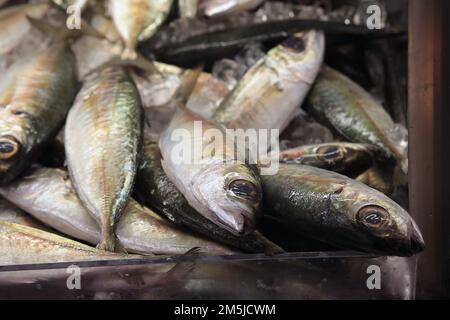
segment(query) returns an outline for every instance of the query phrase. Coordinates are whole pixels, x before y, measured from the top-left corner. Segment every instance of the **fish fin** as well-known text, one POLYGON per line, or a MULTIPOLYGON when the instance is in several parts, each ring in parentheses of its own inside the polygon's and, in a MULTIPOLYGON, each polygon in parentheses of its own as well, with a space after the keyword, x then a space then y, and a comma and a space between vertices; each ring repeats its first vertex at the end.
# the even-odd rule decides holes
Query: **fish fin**
POLYGON ((51 24, 46 21, 42 19, 38 19, 28 16, 25 17, 31 25, 42 33, 48 35, 53 40, 51 41, 58 40, 69 38, 74 38, 78 37, 82 35, 87 35, 102 39, 105 39, 105 36, 103 35, 93 27, 89 23, 82 18, 81 21, 80 29, 75 29, 63 28, 63 30, 60 30, 51 24))
POLYGON ((179 102, 176 104, 181 108, 186 108, 186 104, 194 89, 198 79, 201 74, 203 70, 203 65, 200 65, 192 69, 188 69, 183 72, 181 79, 181 84, 177 90, 174 99, 179 102))
MULTIPOLYGON (((196 262, 194 261, 183 261, 179 262, 167 272, 167 276, 176 279, 182 279, 194 269, 195 267, 196 262)), ((197 256, 200 251, 200 247, 194 247, 192 248, 182 255, 182 257, 189 256, 197 256)))
POLYGON ((128 252, 117 237, 115 237, 115 243, 114 252, 117 253, 128 255, 128 252))
POLYGON ((109 237, 102 237, 102 239, 98 245, 96 247, 97 249, 111 252, 115 252, 116 240, 117 239, 113 236, 114 237, 107 236, 109 237))
POLYGON ((113 66, 134 67, 141 70, 152 73, 160 73, 153 62, 148 60, 144 57, 142 55, 138 54, 136 59, 124 59, 119 56, 115 56, 106 62, 95 68, 89 72, 86 76, 92 74, 101 70, 108 67, 113 66))

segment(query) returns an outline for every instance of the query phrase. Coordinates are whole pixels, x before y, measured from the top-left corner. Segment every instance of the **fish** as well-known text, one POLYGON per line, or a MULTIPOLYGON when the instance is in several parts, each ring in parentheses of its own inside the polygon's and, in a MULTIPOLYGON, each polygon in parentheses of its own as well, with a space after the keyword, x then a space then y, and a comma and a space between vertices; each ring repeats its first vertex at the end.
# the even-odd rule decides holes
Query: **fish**
MULTIPOLYGON (((101 240, 101 234, 99 226, 83 206, 73 187, 66 171, 59 169, 46 168, 38 166, 34 166, 28 170, 23 178, 14 182, 6 187, 0 188, 0 194, 42 222, 71 237, 95 245, 101 240)), ((183 254, 194 248, 198 248, 202 253, 215 254, 229 254, 234 251, 226 247, 200 237, 193 235, 186 231, 176 227, 169 221, 162 218, 151 210, 140 205, 132 198, 125 208, 120 219, 117 223, 116 230, 117 237, 127 252, 143 254, 163 254, 170 255, 183 254)))
POLYGON ((34 4, 27 4, 11 6, 0 11, 0 55, 7 53, 17 46, 30 30, 31 26, 26 17, 38 18, 42 18, 49 8, 49 5, 45 3, 36 3, 34 4))
POLYGON ((293 118, 315 80, 323 60, 325 41, 323 32, 314 30, 297 33, 269 51, 266 57, 262 58, 251 68, 247 72, 232 91, 221 104, 214 115, 214 119, 228 128, 278 129, 282 131, 293 118))
POLYGON ((132 59, 137 57, 136 50, 138 43, 150 38, 155 34, 159 27, 165 20, 169 13, 172 5, 173 0, 109 0, 109 6, 110 14, 125 44, 125 48, 122 57, 132 59))
POLYGON ((194 231, 216 241, 247 252, 274 254, 283 252, 283 249, 270 241, 257 231, 252 232, 246 235, 237 236, 231 232, 217 225, 190 206, 186 199, 164 172, 161 163, 161 155, 159 147, 156 142, 146 141, 143 147, 143 157, 142 164, 138 172, 134 192, 136 199, 141 203, 151 208, 177 225, 194 231))
POLYGON ((319 120, 334 129, 340 135, 352 142, 374 144, 383 150, 387 156, 391 156, 396 158, 403 172, 407 175, 408 169, 407 142, 400 137, 399 130, 399 125, 394 123, 392 119, 384 109, 372 96, 356 83, 344 75, 329 67, 325 66, 321 71, 305 105, 307 111, 319 120))
POLYGON ((355 177, 372 167, 376 161, 384 161, 383 154, 379 148, 370 144, 364 144, 341 142, 330 142, 321 144, 303 145, 295 148, 287 149, 271 155, 271 159, 278 159, 281 163, 292 164, 300 164, 307 165, 337 172, 351 177, 355 177))
POLYGON ((199 9, 202 15, 210 18, 217 17, 222 17, 228 15, 235 14, 244 11, 252 10, 256 8, 264 2, 264 0, 202 0, 199 9))
POLYGON ((5 221, 19 224, 35 228, 42 230, 48 231, 51 229, 46 226, 13 204, 8 201, 4 199, 0 198, 0 221, 5 221))
POLYGON ((100 226, 102 235, 98 248, 114 252, 115 246, 114 227, 128 201, 134 181, 139 158, 142 134, 142 123, 143 119, 139 94, 135 85, 123 67, 112 66, 93 73, 86 77, 85 81, 68 115, 65 127, 65 141, 66 157, 70 176, 81 201, 100 226))
POLYGON ((167 175, 186 198, 190 205, 205 217, 216 224, 237 235, 242 235, 254 230, 261 203, 261 188, 259 178, 252 168, 236 158, 233 139, 225 138, 225 131, 214 122, 203 119, 198 115, 181 106, 175 114, 168 126, 162 133, 159 140, 159 144, 162 156, 161 162, 164 170, 167 175))
POLYGON ((30 227, 9 222, 4 221, 0 221, 0 265, 18 265, 61 262, 89 261, 133 258, 131 255, 123 255, 100 250, 91 247, 83 244, 54 234, 30 227))
POLYGON ((263 205, 265 214, 282 220, 286 223, 297 228, 298 232, 307 237, 331 244, 333 246, 351 250, 356 250, 386 255, 409 256, 422 251, 426 246, 418 226, 407 211, 385 195, 380 192, 354 180, 340 174, 305 165, 280 164, 278 173, 271 176, 267 175, 261 176, 263 191, 263 205))
POLYGON ((44 146, 56 135, 63 124, 64 120, 78 89, 78 84, 76 74, 76 62, 75 57, 66 39, 57 39, 23 67, 18 72, 15 80, 14 91, 10 98, 11 102, 6 106, 0 109, 0 184, 5 184, 13 180, 37 158, 43 150, 44 146))
POLYGON ((369 186, 389 196, 394 190, 394 184, 393 180, 394 176, 393 168, 389 166, 383 166, 376 164, 363 172, 354 179, 369 186))

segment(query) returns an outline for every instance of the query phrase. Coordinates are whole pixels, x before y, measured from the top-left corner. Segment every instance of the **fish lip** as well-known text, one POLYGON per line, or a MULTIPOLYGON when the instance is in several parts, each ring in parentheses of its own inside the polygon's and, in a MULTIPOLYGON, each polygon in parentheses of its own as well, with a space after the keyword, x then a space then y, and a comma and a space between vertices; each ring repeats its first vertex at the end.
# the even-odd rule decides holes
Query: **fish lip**
POLYGON ((241 213, 240 215, 240 219, 237 220, 239 221, 234 220, 234 224, 223 220, 219 217, 219 222, 222 227, 233 234, 239 236, 244 236, 254 231, 255 229, 255 223, 248 217, 245 214, 241 213))

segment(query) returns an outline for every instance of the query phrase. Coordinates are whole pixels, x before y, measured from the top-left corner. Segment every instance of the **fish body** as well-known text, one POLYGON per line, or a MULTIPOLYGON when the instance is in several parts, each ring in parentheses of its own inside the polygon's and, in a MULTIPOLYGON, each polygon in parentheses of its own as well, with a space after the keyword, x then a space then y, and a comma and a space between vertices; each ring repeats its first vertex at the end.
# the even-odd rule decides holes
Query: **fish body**
POLYGON ((178 0, 178 4, 179 14, 181 18, 194 18, 196 17, 200 0, 178 0))
POLYGON ((321 121, 329 125, 333 128, 341 135, 352 142, 367 143, 374 144, 383 150, 387 156, 392 156, 397 159, 404 173, 407 173, 408 169, 407 147, 405 142, 398 138, 398 127, 389 115, 384 109, 373 97, 357 84, 342 74, 328 67, 324 67, 319 75, 315 84, 309 96, 307 104, 307 110, 321 121))
POLYGON ((37 19, 43 17, 45 13, 49 8, 48 4, 42 3, 38 4, 28 4, 12 6, 4 9, 0 11, 0 55, 10 51, 19 44, 24 37, 30 30, 31 26, 27 19, 27 16, 37 19))
POLYGON ((22 210, 13 204, 6 200, 0 198, 0 221, 5 221, 19 224, 24 225, 35 228, 48 231, 49 228, 44 225, 22 210))
POLYGON ((146 143, 143 148, 143 163, 137 176, 135 189, 135 193, 138 200, 153 209, 158 213, 180 226, 197 232, 217 241, 245 251, 258 253, 262 252, 273 253, 279 253, 284 251, 276 245, 272 243, 256 231, 243 236, 238 236, 219 226, 205 217, 190 206, 187 200, 172 182, 165 173, 161 164, 161 155, 159 147, 156 143, 146 143))
POLYGON ((185 108, 180 108, 173 117, 167 129, 162 133, 159 141, 162 157, 162 165, 167 175, 186 198, 190 205, 207 218, 222 227, 236 234, 241 235, 254 230, 257 216, 260 210, 261 192, 259 179, 249 166, 236 159, 233 140, 225 138, 225 132, 214 123, 204 119, 185 108))
POLYGON ((278 173, 271 176, 262 176, 265 213, 296 227, 303 235, 341 248, 401 256, 409 256, 424 250, 424 242, 419 229, 414 221, 407 212, 391 199, 378 191, 358 182, 339 174, 321 169, 303 165, 280 164, 278 173))
POLYGON ((26 226, 4 221, 0 221, 0 265, 15 265, 62 262, 103 260, 114 259, 124 259, 126 256, 96 249, 75 241, 47 232, 26 226))
POLYGON ((102 238, 98 248, 114 251, 115 241, 113 229, 127 203, 133 184, 139 157, 142 132, 142 115, 140 97, 135 85, 124 69, 119 67, 109 67, 87 77, 68 116, 65 128, 65 137, 66 155, 69 171, 77 192, 83 204, 101 226, 102 238))
POLYGON ((19 175, 32 161, 38 157, 44 147, 58 132, 63 123, 77 90, 76 63, 74 55, 67 42, 62 40, 53 43, 36 57, 26 64, 17 74, 10 104, 0 109, 0 184, 8 183, 19 175))
POLYGON ((353 177, 357 176, 372 166, 376 160, 382 159, 382 153, 376 146, 368 144, 349 143, 343 142, 332 142, 328 143, 309 145, 303 145, 295 148, 283 150, 273 156, 274 159, 278 159, 281 163, 292 164, 302 164, 329 170, 353 177))
POLYGON ((172 0, 110 0, 109 5, 110 13, 114 22, 126 45, 126 49, 123 55, 124 58, 136 58, 136 48, 138 43, 147 39, 153 36, 164 21, 169 13, 172 5, 172 0))
POLYGON ((267 55, 250 68, 231 93, 221 104, 213 118, 228 128, 278 129, 282 131, 294 117, 313 83, 322 63, 325 43, 324 36, 321 31, 310 30, 312 31, 302 32, 296 34, 271 50, 267 55))

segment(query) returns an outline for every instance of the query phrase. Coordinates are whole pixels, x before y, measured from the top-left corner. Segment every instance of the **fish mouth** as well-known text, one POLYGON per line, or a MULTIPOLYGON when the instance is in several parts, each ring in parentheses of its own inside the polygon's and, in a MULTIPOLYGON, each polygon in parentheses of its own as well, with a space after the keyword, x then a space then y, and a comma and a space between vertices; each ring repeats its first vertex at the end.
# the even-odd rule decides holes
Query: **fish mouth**
POLYGON ((230 219, 225 220, 223 219, 219 219, 222 226, 222 227, 235 235, 239 236, 243 236, 250 233, 255 230, 255 223, 249 218, 244 214, 243 215, 242 213, 235 216, 234 216, 230 219))

